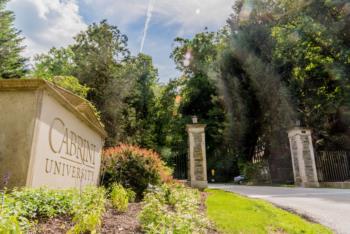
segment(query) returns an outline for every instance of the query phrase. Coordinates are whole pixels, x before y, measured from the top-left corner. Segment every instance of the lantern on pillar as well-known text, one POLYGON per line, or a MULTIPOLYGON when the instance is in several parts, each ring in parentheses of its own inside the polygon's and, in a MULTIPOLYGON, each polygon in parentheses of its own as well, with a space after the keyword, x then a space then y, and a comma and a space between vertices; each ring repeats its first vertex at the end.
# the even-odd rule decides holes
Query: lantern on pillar
POLYGON ((193 115, 192 118, 192 122, 193 124, 197 124, 198 122, 198 117, 195 115, 193 115))

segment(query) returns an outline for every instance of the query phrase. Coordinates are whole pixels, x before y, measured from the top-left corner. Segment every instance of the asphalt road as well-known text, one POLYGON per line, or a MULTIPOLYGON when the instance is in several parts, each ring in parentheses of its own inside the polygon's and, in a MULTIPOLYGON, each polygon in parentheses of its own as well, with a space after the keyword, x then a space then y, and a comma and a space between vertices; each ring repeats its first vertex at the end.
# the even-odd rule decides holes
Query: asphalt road
POLYGON ((335 189, 317 188, 281 187, 259 186, 249 186, 225 184, 210 184, 209 188, 215 188, 237 193, 253 198, 263 199, 275 204, 280 207, 290 209, 299 214, 304 215, 317 222, 329 227, 337 233, 342 234, 350 234, 350 189, 335 189))

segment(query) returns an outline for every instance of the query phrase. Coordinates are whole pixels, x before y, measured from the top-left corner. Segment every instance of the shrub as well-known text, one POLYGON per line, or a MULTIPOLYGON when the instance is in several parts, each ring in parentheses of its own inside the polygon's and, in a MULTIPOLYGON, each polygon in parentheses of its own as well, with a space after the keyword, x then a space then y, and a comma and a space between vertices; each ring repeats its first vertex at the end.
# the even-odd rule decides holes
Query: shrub
POLYGON ((0 233, 17 233, 21 234, 22 233, 20 225, 20 223, 17 216, 13 215, 10 215, 10 214, 9 210, 6 210, 2 209, 0 213, 0 233))
POLYGON ((45 217, 50 218, 58 215, 65 214, 71 214, 72 206, 71 202, 73 199, 76 192, 73 190, 65 190, 63 193, 62 190, 57 190, 45 188, 40 188, 36 189, 30 188, 24 188, 20 190, 14 190, 11 194, 11 198, 13 198, 14 203, 8 202, 10 208, 15 209, 19 212, 18 214, 29 219, 36 219, 41 217, 45 217))
POLYGON ((5 196, 4 206, 1 210, 0 217, 0 233, 28 233, 33 224, 39 218, 50 218, 62 215, 66 215, 71 216, 75 226, 68 232, 73 233, 95 232, 98 229, 101 223, 101 218, 105 208, 105 193, 103 188, 90 187, 86 187, 81 193, 75 189, 58 190, 45 188, 40 188, 36 189, 32 188, 24 188, 19 190, 15 190, 5 196))
POLYGON ((144 205, 142 211, 140 212, 139 219, 142 227, 145 232, 154 234, 159 233, 206 233, 209 223, 203 215, 199 213, 200 198, 198 190, 187 188, 181 185, 171 185, 173 186, 164 185, 156 188, 148 193, 147 193, 144 199, 144 205))
POLYGON ((68 234, 74 234, 87 233, 85 232, 92 233, 96 233, 96 231, 101 225, 101 219, 103 214, 105 210, 105 190, 102 188, 90 187, 86 187, 83 192, 80 196, 80 199, 76 199, 72 202, 73 206, 73 221, 75 224, 68 232, 68 234))
POLYGON ((102 169, 103 173, 102 180, 103 184, 108 187, 115 183, 121 183, 125 188, 130 188, 135 191, 138 197, 142 197, 143 193, 149 184, 155 185, 159 185, 164 182, 168 182, 172 179, 171 175, 171 171, 160 158, 158 154, 154 151, 140 148, 135 146, 127 145, 122 145, 110 148, 105 150, 103 154, 103 165, 102 169))
POLYGON ((240 165, 241 169, 242 172, 243 170, 243 174, 248 182, 255 184, 265 183, 269 183, 270 181, 270 179, 269 174, 267 170, 268 166, 267 167, 266 162, 260 162, 254 163, 250 162, 246 162, 246 163, 240 165))
POLYGON ((128 206, 128 194, 127 190, 123 188, 124 187, 119 184, 113 184, 111 188, 110 197, 112 204, 112 206, 116 209, 121 212, 125 212, 127 210, 128 206))

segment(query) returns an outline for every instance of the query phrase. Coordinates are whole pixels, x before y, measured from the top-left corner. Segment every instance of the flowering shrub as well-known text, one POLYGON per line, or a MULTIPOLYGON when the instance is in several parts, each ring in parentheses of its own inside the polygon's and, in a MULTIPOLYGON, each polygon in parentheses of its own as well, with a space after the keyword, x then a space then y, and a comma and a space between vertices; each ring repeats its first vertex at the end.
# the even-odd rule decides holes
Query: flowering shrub
POLYGON ((140 222, 143 229, 146 233, 154 234, 163 233, 206 233, 209 222, 204 216, 199 213, 200 198, 198 190, 191 189, 181 185, 162 185, 161 187, 157 187, 145 195, 144 201, 144 205, 139 217, 140 222))
POLYGON ((130 188, 135 191, 138 197, 142 197, 143 193, 149 184, 155 185, 159 185, 164 182, 168 182, 172 180, 171 171, 160 158, 158 154, 151 150, 145 149, 135 146, 122 144, 116 147, 109 148, 104 151, 103 156, 102 169, 103 173, 102 178, 102 183, 108 187, 115 183, 121 183, 125 188, 130 188))

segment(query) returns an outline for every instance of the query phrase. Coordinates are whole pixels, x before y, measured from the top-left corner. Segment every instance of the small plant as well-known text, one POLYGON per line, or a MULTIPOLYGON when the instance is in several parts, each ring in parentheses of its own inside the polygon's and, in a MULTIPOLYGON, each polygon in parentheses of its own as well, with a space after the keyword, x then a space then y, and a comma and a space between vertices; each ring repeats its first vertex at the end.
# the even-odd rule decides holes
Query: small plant
POLYGON ((19 234, 23 233, 21 230, 20 223, 17 217, 18 216, 12 215, 9 214, 11 213, 5 210, 3 208, 0 213, 0 233, 14 233, 19 234))
POLYGON ((113 207, 120 212, 124 212, 127 210, 128 206, 128 194, 127 190, 123 188, 124 187, 119 184, 113 184, 111 190, 110 197, 112 204, 113 207))
POLYGON ((15 189, 11 192, 4 195, 4 203, 3 207, 0 211, 0 233, 28 233, 31 229, 36 220, 43 218, 49 218, 56 217, 60 215, 66 215, 71 216, 75 225, 68 233, 76 233, 93 232, 97 230, 101 224, 101 218, 105 208, 105 192, 103 188, 89 187, 85 187, 81 193, 75 189, 58 190, 45 188, 29 188, 15 189))
POLYGON ((160 158, 158 154, 154 151, 140 148, 135 146, 127 145, 121 145, 116 147, 110 148, 104 151, 102 169, 103 173, 102 178, 102 182, 107 188, 116 183, 123 185, 123 187, 132 189, 136 194, 138 198, 142 197, 143 193, 149 185, 159 185, 164 182, 168 182, 172 180, 171 171, 160 158))
POLYGON ((135 202, 136 196, 136 194, 132 189, 128 188, 125 190, 127 191, 128 201, 132 203, 135 202))
POLYGON ((205 217, 199 213, 200 198, 197 190, 190 189, 180 185, 171 185, 173 186, 163 185, 164 186, 158 187, 146 194, 144 201, 144 205, 139 217, 140 222, 144 231, 151 234, 170 233, 206 233, 209 223, 205 217))
POLYGON ((68 232, 68 234, 74 234, 87 233, 85 232, 92 233, 96 233, 99 228, 100 228, 101 224, 101 218, 105 210, 105 190, 102 188, 98 188, 91 186, 84 189, 80 199, 75 199, 72 204, 73 204, 73 221, 75 224, 68 232))

